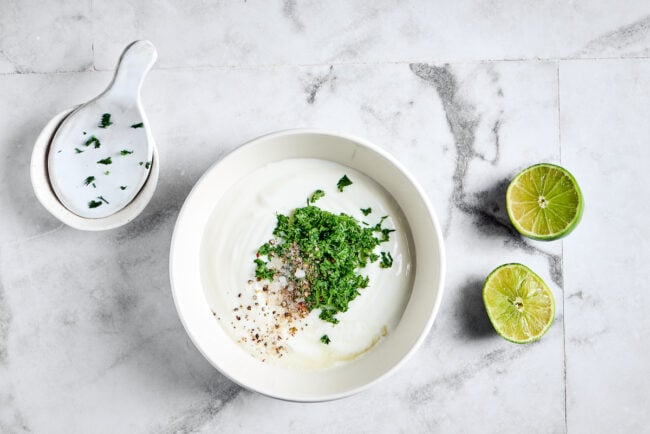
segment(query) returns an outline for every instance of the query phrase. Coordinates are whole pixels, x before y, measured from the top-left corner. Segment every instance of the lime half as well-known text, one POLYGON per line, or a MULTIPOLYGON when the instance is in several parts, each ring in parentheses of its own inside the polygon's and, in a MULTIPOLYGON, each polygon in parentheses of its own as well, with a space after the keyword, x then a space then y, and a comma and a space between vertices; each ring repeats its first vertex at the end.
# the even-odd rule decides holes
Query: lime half
POLYGON ((584 201, 579 187, 574 177, 565 169, 559 166, 551 164, 539 164, 530 167, 519 173, 511 182, 506 193, 506 205, 509 218, 518 232, 527 237, 538 240, 554 240, 568 235, 578 224, 582 216, 584 201))
POLYGON ((535 341, 541 338, 551 326, 555 317, 555 302, 552 292, 541 278, 527 267, 521 264, 513 263, 500 266, 489 274, 483 288, 483 300, 490 320, 498 334, 507 340, 516 343, 526 343, 535 341))

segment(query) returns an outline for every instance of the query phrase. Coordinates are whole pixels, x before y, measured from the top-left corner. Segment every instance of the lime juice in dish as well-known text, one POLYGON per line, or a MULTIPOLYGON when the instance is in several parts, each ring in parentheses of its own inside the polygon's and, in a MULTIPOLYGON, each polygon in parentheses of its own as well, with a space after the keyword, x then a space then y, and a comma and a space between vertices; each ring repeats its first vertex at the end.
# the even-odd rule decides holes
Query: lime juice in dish
POLYGON ((219 201, 206 229, 201 254, 201 274, 206 295, 216 321, 249 353, 263 362, 312 369, 326 368, 355 359, 370 350, 395 328, 409 299, 413 276, 410 234, 407 222, 393 198, 373 180, 359 172, 337 163, 315 159, 290 159, 266 165, 239 180, 219 201))

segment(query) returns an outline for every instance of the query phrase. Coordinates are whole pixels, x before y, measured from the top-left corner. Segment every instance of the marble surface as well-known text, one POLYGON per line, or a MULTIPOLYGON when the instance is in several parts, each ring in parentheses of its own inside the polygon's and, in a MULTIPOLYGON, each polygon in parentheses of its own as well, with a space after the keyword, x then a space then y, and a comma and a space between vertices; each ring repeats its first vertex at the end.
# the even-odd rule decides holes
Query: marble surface
POLYGON ((389 1, 363 2, 268 1, 218 2, 160 1, 153 6, 128 1, 68 0, 45 6, 40 1, 0 1, 0 313, 0 432, 547 432, 644 432, 650 424, 650 350, 648 213, 650 190, 644 177, 649 158, 647 119, 650 115, 650 3, 644 2, 585 1, 459 2, 389 1), (269 131, 295 127, 325 127, 366 137, 395 155, 425 187, 443 224, 448 252, 448 277, 442 309, 424 345, 398 372, 366 392, 340 401, 311 405, 279 402, 242 389, 215 371, 190 343, 176 315, 168 283, 168 251, 175 218, 190 188, 212 163, 243 142, 269 131), (31 190, 28 170, 31 147, 41 127, 58 111, 88 99, 104 88, 123 47, 134 38, 149 38, 159 49, 159 60, 144 86, 142 99, 161 153, 161 181, 152 202, 139 218, 121 229, 100 233, 82 233, 60 224, 41 207, 31 190), (571 170, 580 182, 587 202, 582 224, 566 240, 543 244, 520 238, 507 222, 503 196, 508 180, 519 170, 537 161, 559 162, 571 170), (522 347, 508 343, 492 332, 479 295, 484 278, 495 266, 512 260, 528 264, 549 283, 558 303, 556 323, 540 342, 522 347))

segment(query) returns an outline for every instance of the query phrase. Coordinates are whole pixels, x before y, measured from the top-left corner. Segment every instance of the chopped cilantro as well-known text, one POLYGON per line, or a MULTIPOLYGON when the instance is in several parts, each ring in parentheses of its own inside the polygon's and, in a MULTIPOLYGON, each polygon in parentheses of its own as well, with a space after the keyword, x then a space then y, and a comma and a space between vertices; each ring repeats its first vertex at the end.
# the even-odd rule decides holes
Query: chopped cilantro
POLYGON ((98 126, 101 128, 106 128, 114 123, 111 122, 111 114, 107 113, 105 113, 102 115, 101 124, 98 126))
POLYGON ((87 186, 91 184, 95 181, 95 177, 93 176, 89 176, 84 180, 84 184, 87 186))
POLYGON ((97 161, 97 164, 109 165, 112 164, 112 160, 111 157, 108 157, 101 160, 97 161))
POLYGON ((75 151, 77 154, 82 153, 85 151, 78 149, 80 148, 75 148, 75 151))
POLYGON ((342 192, 344 188, 348 186, 353 184, 353 182, 346 176, 348 175, 344 175, 337 183, 337 187, 339 192, 342 192))
POLYGON ((143 128, 143 126, 144 126, 142 122, 139 123, 131 125, 131 128, 135 128, 133 129, 139 128, 143 128))
POLYGON ((391 229, 383 228, 381 230, 382 235, 381 242, 385 242, 389 241, 389 235, 391 232, 395 232, 395 229, 391 229))
POLYGON ((331 342, 330 337, 329 339, 328 335, 322 335, 320 339, 321 342, 327 345, 328 344, 331 342))
POLYGON ((83 135, 86 135, 88 133, 85 131, 83 131, 83 135))
POLYGON ((102 197, 104 196, 99 196, 98 199, 99 199, 107 204, 109 204, 109 202, 104 198, 102 197))
POLYGON ((145 163, 141 161, 139 163, 140 167, 141 166, 145 163))
POLYGON ((145 166, 145 169, 149 169, 151 165, 151 161, 147 161, 144 166, 145 166))
POLYGON ((92 209, 98 207, 102 205, 102 202, 100 201, 91 200, 88 204, 88 207, 92 209))
POLYGON ((388 218, 388 216, 383 216, 379 219, 381 220, 375 225, 373 229, 374 231, 379 232, 381 231, 381 227, 384 220, 388 218))
MULTIPOLYGON (((375 227, 362 227, 356 219, 346 214, 337 215, 323 210, 316 206, 311 205, 296 209, 288 216, 278 213, 276 227, 272 233, 279 239, 275 244, 266 243, 258 248, 258 255, 278 257, 286 264, 291 264, 297 251, 299 253, 303 269, 307 271, 304 277, 308 285, 296 285, 302 291, 297 291, 296 297, 303 299, 308 310, 320 309, 319 319, 337 324, 336 313, 348 311, 348 304, 360 294, 359 290, 368 286, 369 278, 358 273, 357 270, 365 267, 369 261, 376 261, 379 257, 372 251, 381 243, 381 239, 374 236, 375 227)), ((275 274, 282 271, 271 267, 269 263, 258 257, 253 261, 256 265, 255 276, 262 279, 272 279, 275 274)), ((295 275, 296 270, 291 269, 285 276, 289 279, 299 280, 295 275)))
POLYGON ((271 280, 274 276, 275 272, 267 267, 267 263, 258 258, 253 261, 256 265, 255 276, 262 279, 267 279, 271 280))
POLYGON ((369 215, 372 211, 372 207, 371 209, 370 207, 365 209, 362 208, 360 209, 364 216, 365 216, 369 215))
POLYGON ((110 173, 110 171, 106 171, 105 170, 104 175, 109 175, 110 173))
POLYGON ((325 196, 325 192, 323 190, 317 189, 319 190, 314 191, 307 201, 308 206, 310 204, 312 204, 316 202, 316 201, 324 196, 325 196))
POLYGON ((85 142, 85 146, 89 146, 94 143, 94 148, 96 149, 100 147, 101 146, 101 142, 94 135, 90 135, 92 136, 85 142))
POLYGON ((381 254, 381 258, 380 267, 383 268, 389 268, 391 267, 393 263, 393 259, 391 254, 389 253, 391 252, 383 252, 382 250, 381 254))
POLYGON ((120 155, 124 156, 128 155, 133 154, 133 151, 127 150, 121 150, 120 153, 120 155))
POLYGON ((121 191, 122 190, 124 190, 128 187, 126 186, 120 186, 121 191))

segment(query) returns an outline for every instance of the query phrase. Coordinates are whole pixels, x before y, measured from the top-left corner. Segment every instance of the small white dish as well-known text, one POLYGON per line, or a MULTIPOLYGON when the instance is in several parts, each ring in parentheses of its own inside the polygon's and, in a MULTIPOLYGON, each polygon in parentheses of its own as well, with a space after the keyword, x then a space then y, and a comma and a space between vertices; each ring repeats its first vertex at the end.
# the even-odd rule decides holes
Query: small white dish
POLYGON ((154 144, 149 124, 142 106, 140 92, 145 77, 157 59, 157 51, 151 42, 142 40, 131 43, 122 53, 112 81, 100 95, 79 106, 63 120, 58 127, 50 144, 48 158, 48 172, 51 186, 60 202, 76 215, 86 218, 105 218, 119 211, 132 201, 147 180, 151 168, 154 144))
POLYGON ((170 253, 170 276, 173 295, 180 319, 194 344, 209 362, 227 377, 246 388, 273 397, 290 401, 309 402, 332 400, 348 396, 367 388, 397 369, 421 344, 431 327, 441 303, 445 277, 445 255, 443 237, 436 215, 424 191, 404 167, 385 151, 363 140, 350 136, 319 130, 291 130, 263 136, 240 147, 215 164, 202 176, 186 199, 175 226, 170 253), (322 370, 298 370, 271 363, 264 363, 247 353, 222 327, 216 319, 207 302, 201 276, 201 247, 206 227, 213 212, 229 212, 217 207, 220 199, 240 178, 265 165, 290 158, 308 158, 332 161, 360 171, 385 188, 399 205, 406 218, 413 239, 415 272, 410 298, 396 328, 370 352, 348 363, 322 370))
POLYGON ((159 158, 156 146, 153 146, 153 154, 151 170, 145 183, 133 200, 119 211, 109 216, 101 218, 87 218, 81 217, 67 209, 58 199, 51 186, 48 171, 48 155, 51 142, 58 128, 64 120, 75 108, 71 108, 56 115, 46 124, 36 140, 32 154, 30 166, 30 172, 33 189, 39 201, 52 215, 65 224, 79 230, 94 231, 108 230, 124 225, 137 217, 144 209, 151 199, 157 186, 159 174, 159 158))

